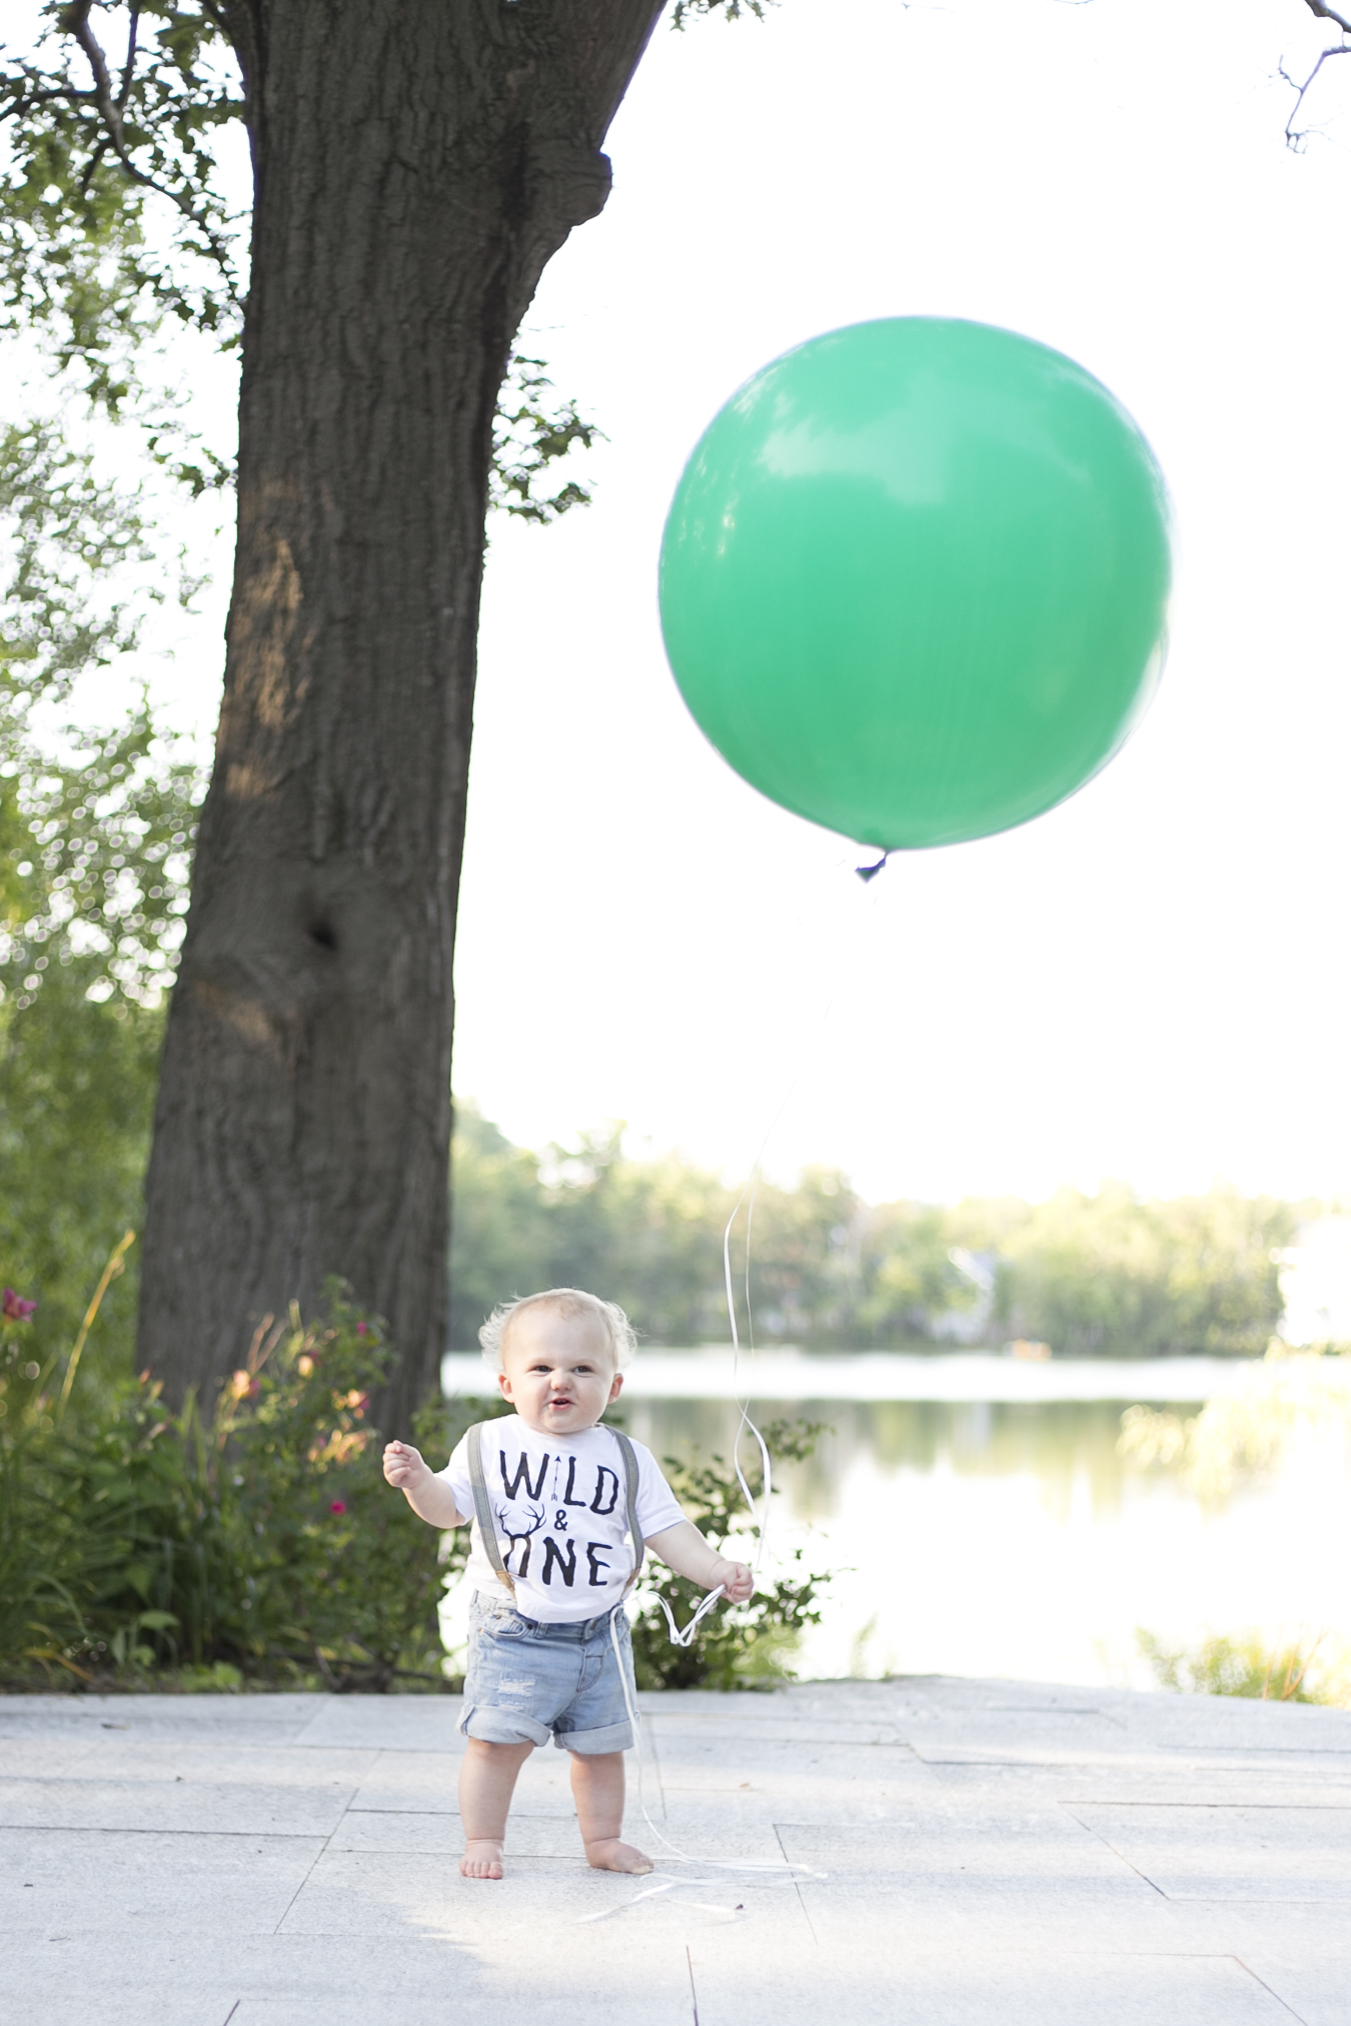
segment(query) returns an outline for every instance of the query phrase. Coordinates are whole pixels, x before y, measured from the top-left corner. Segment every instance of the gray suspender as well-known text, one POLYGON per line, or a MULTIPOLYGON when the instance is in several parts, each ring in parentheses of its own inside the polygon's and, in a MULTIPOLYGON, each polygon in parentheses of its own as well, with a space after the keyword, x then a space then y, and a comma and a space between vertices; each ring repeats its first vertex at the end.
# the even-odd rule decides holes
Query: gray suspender
POLYGON ((515 1581, 505 1567, 498 1542, 488 1495, 482 1457, 481 1436, 488 1423, 479 1423, 471 1426, 466 1433, 467 1456, 474 1502, 476 1523, 484 1550, 496 1574, 513 1598, 515 1594, 515 1581))
MULTIPOLYGON (((466 1430, 466 1452, 474 1503, 474 1516, 485 1553, 498 1578, 514 1599, 515 1582, 502 1557, 490 1504, 482 1456, 482 1435, 494 1424, 482 1421, 466 1430)), ((638 1524, 637 1501, 639 1474, 636 1456, 630 1439, 618 1429, 610 1428, 610 1432, 618 1444, 624 1464, 627 1523, 635 1558, 633 1569, 625 1586, 624 1595, 636 1582, 644 1560, 645 1546, 638 1524)))
POLYGON ((639 1474, 636 1456, 630 1439, 620 1429, 612 1428, 611 1432, 619 1446, 624 1465, 628 1527, 635 1558, 633 1568, 624 1590, 625 1596, 637 1581, 644 1560, 645 1544, 639 1526, 637 1514, 637 1497, 639 1474))

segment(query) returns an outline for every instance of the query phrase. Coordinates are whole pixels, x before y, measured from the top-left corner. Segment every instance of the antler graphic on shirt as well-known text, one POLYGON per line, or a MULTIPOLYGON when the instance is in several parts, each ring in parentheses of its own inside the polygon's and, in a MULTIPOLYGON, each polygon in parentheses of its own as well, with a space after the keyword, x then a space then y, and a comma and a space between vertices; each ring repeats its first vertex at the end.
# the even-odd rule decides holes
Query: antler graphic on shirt
MULTIPOLYGON (((512 1530, 514 1517, 509 1507, 502 1505, 495 1506, 495 1515, 509 1544, 505 1561, 509 1562, 511 1554, 519 1545, 523 1549, 519 1567, 515 1573, 523 1578, 527 1574, 529 1559, 529 1542, 532 1536, 544 1526, 547 1515, 547 1507, 542 1503, 527 1505, 523 1510, 532 1523, 523 1530, 512 1530)), ((515 1527, 519 1529, 519 1521, 515 1521, 515 1527)))

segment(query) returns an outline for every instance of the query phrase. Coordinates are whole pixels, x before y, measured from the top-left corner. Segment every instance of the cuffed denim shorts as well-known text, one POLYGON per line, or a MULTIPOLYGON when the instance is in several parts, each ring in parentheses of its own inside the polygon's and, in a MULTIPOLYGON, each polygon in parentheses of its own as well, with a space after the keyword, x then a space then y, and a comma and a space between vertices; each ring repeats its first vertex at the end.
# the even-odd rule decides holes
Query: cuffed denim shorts
POLYGON ((468 1663, 459 1729, 471 1738, 494 1743, 548 1743, 586 1756, 630 1749, 635 1743, 611 1634, 612 1617, 631 1695, 635 1687, 629 1626, 621 1605, 597 1618, 573 1623, 544 1623, 525 1618, 514 1609, 505 1591, 498 1597, 477 1590, 471 1601, 468 1663))

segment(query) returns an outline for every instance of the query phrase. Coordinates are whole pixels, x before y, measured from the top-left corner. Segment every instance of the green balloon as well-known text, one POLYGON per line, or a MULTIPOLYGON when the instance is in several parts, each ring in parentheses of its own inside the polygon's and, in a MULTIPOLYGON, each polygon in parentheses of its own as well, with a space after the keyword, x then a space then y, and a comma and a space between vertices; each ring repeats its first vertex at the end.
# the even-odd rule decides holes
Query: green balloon
POLYGON ((810 340, 760 371, 712 420, 680 480, 663 537, 659 599, 667 654, 686 703, 713 744, 745 779, 781 805, 831 829, 889 850, 953 843, 1014 827, 1062 801, 1112 758, 1146 707, 1161 671, 1170 565, 1166 486, 1147 442, 1115 397, 1078 365, 1047 347, 1004 330, 956 319, 898 318, 856 325, 810 340))

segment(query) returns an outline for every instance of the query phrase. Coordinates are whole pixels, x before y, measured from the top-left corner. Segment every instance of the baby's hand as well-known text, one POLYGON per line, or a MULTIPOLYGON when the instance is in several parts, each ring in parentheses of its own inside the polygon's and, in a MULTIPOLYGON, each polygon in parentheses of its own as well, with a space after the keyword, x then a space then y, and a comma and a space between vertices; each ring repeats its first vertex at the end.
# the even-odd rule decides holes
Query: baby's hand
POLYGON ((721 1584, 729 1603, 745 1603, 753 1593, 754 1579, 752 1571, 748 1565, 723 1559, 717 1566, 710 1588, 721 1584))
POLYGON ((404 1491, 414 1490, 431 1473, 417 1448, 395 1440, 387 1444, 383 1456, 384 1475, 389 1485, 404 1491))

